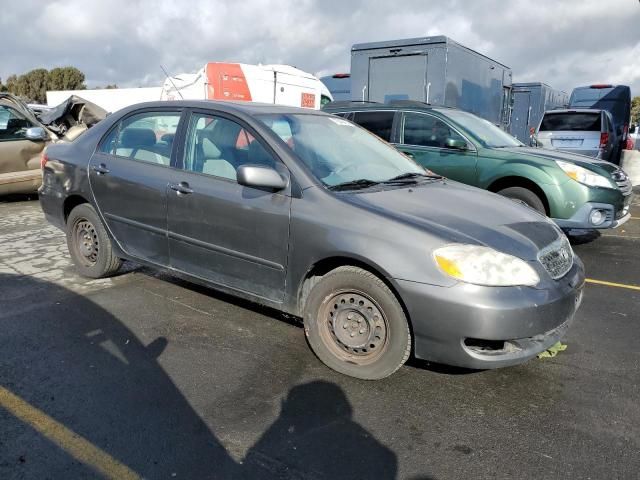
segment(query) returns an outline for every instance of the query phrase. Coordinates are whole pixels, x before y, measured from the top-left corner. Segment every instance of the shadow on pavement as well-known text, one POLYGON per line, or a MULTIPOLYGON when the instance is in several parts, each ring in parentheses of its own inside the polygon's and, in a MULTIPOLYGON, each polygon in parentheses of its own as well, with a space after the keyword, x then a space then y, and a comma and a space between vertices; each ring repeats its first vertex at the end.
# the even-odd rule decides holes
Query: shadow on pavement
POLYGON ((31 194, 16 194, 0 195, 0 203, 5 203, 22 202, 29 201, 38 200, 38 193, 33 193, 31 194))
POLYGON ((602 236, 599 230, 591 229, 593 230, 570 230, 566 232, 571 244, 574 245, 580 245, 590 243, 596 240, 602 236))
MULTIPOLYGON (((396 478, 397 457, 354 420, 352 408, 342 389, 333 383, 317 381, 292 387, 282 405, 280 415, 239 463, 233 460, 213 432, 217 425, 207 426, 157 361, 168 345, 167 339, 159 337, 145 345, 113 315, 88 299, 56 285, 29 277, 0 274, 0 386, 55 420, 143 478, 222 479, 246 478, 313 479, 396 478)), ((48 439, 25 422, 21 421, 0 402, 0 478, 83 478, 96 476, 96 470, 78 461, 55 441, 48 439)), ((202 381, 215 382, 214 372, 205 372, 202 381)))

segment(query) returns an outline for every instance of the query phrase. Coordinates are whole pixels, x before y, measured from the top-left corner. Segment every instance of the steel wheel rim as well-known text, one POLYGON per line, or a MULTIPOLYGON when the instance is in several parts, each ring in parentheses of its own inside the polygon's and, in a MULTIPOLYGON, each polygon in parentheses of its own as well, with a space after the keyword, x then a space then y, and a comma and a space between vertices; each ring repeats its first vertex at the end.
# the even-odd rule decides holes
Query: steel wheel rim
POLYGON ((342 290, 325 298, 319 310, 320 336, 323 342, 336 357, 349 362, 361 365, 374 362, 384 353, 388 345, 389 329, 387 320, 383 310, 374 300, 363 292, 352 290, 342 290))
POLYGON ((85 266, 93 266, 97 262, 99 251, 99 245, 97 232, 95 227, 91 222, 84 218, 80 218, 74 223, 73 236, 74 246, 78 257, 85 266))

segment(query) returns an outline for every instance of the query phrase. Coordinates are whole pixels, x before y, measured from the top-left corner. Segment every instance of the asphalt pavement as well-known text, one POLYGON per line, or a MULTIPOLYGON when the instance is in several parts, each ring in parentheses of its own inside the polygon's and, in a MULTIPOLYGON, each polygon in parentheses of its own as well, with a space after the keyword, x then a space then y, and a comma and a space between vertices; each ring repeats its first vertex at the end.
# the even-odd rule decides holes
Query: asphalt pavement
POLYGON ((339 375, 322 365, 308 348, 299 320, 127 262, 122 274, 107 280, 87 280, 76 275, 68 259, 63 233, 45 223, 37 201, 17 198, 0 201, 0 479, 144 478, 149 479, 260 478, 283 479, 346 479, 571 478, 590 479, 638 478, 640 470, 640 287, 640 247, 640 201, 633 206, 634 218, 618 230, 580 238, 574 248, 586 264, 588 279, 583 304, 565 340, 568 348, 553 358, 533 360, 517 367, 478 372, 413 361, 385 380, 368 383, 339 375))

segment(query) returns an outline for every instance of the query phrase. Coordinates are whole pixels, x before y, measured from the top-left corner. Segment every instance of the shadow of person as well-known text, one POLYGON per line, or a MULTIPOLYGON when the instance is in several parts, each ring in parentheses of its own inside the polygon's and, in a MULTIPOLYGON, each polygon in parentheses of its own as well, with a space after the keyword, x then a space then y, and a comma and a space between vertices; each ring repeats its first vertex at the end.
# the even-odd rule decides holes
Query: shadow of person
POLYGON ((125 466, 142 478, 237 478, 238 467, 159 364, 158 359, 167 345, 167 340, 160 336, 145 346, 120 320, 90 300, 59 286, 30 277, 0 274, 0 388, 0 447, 0 478, 94 478, 99 468, 75 459, 99 449, 107 469, 111 460, 125 466), (59 427, 47 427, 43 414, 85 440, 70 440, 59 427), (17 396, 22 403, 7 406, 7 396, 17 396), (33 414, 27 422, 23 416, 32 407, 42 413, 33 414))
MULTIPOLYGON (((236 463, 165 371, 158 360, 168 346, 167 338, 160 337, 144 342, 119 319, 92 300, 57 285, 31 277, 0 274, 0 478, 94 478, 100 474, 110 478, 124 478, 104 473, 116 463, 123 466, 139 478, 237 479, 242 478, 332 479, 395 478, 397 470, 397 456, 353 420, 352 408, 339 386, 326 382, 314 382, 293 387, 283 403, 280 416, 247 454, 242 464, 236 463)), ((170 366, 174 356, 162 356, 170 366)), ((202 381, 213 381, 210 371, 202 381)))
POLYGON ((243 479, 271 479, 276 478, 299 479, 389 479, 397 477, 397 459, 395 454, 377 440, 366 430, 353 420, 352 408, 341 388, 334 384, 324 381, 315 381, 292 388, 282 404, 280 416, 249 451, 243 462, 243 479))

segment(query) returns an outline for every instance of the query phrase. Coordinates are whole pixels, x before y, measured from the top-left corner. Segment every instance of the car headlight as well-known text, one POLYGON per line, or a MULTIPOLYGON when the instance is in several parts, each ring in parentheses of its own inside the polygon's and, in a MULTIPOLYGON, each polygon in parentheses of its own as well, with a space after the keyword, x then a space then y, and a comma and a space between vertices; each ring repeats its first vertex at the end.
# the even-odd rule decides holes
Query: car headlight
POLYGON ((436 249, 433 253, 434 260, 442 272, 458 280, 468 283, 487 286, 518 286, 522 285, 531 286, 536 285, 540 279, 535 270, 524 260, 500 252, 488 247, 462 244, 454 244, 436 249))
POLYGON ((603 176, 595 173, 589 170, 569 162, 560 161, 556 161, 556 163, 569 177, 578 182, 590 186, 610 188, 614 188, 614 187, 610 180, 603 176))

